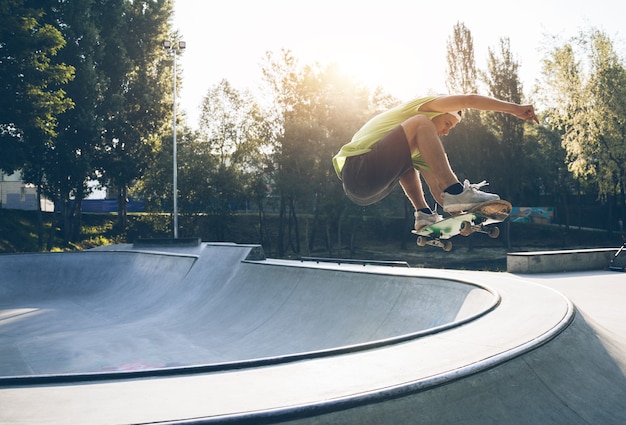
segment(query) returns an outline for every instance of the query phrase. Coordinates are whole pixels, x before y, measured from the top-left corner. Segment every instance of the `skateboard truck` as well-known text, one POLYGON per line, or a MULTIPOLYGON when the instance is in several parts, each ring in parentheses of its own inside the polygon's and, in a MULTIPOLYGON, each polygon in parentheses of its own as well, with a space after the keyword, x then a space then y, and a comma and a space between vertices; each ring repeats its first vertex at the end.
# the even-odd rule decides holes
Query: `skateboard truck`
POLYGON ((438 238, 431 238, 424 236, 419 235, 417 239, 417 245, 421 247, 429 245, 441 248, 447 252, 451 251, 452 247, 452 242, 448 240, 442 240, 438 238))
POLYGON ((459 234, 463 236, 468 236, 474 233, 482 233, 486 234, 491 238, 498 238, 500 234, 499 228, 494 226, 488 228, 482 224, 473 224, 468 221, 464 221, 461 225, 459 234))

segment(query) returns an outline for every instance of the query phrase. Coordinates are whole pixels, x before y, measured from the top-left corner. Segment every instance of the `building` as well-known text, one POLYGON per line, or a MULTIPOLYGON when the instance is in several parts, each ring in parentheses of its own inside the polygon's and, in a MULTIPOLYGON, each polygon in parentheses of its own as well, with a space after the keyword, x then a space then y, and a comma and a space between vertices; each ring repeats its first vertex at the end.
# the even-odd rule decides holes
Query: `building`
MULTIPOLYGON (((10 175, 8 175, 0 171, 0 208, 6 209, 37 210, 37 190, 35 185, 25 183, 22 179, 21 173, 18 171, 10 175)), ((41 211, 54 211, 53 202, 42 197, 41 206, 41 211)))

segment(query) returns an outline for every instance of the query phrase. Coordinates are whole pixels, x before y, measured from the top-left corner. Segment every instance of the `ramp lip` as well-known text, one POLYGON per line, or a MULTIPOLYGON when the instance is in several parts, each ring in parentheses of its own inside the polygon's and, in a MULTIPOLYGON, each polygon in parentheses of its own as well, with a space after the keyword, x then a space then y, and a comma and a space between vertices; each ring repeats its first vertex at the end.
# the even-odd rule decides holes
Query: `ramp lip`
POLYGON ((421 379, 381 389, 375 389, 370 391, 315 403, 268 410, 209 418, 205 418, 200 422, 196 421, 176 422, 183 424, 208 424, 216 422, 227 423, 231 420, 239 422, 249 420, 259 423, 259 419, 265 419, 273 421, 279 420, 283 421, 287 420, 314 416, 390 400, 421 392, 462 379, 475 374, 491 369, 536 349, 548 343, 564 331, 572 324, 577 313, 576 309, 572 301, 559 292, 550 288, 545 289, 559 295, 566 304, 566 311, 559 322, 542 334, 511 349, 496 354, 483 360, 468 364, 451 371, 446 371, 421 379))
POLYGON ((169 422, 181 425, 223 423, 272 423, 313 417, 339 411, 378 403, 429 390, 493 368, 504 363, 538 348, 549 342, 560 334, 572 324, 577 313, 575 306, 569 299, 559 292, 550 288, 546 289, 560 295, 567 305, 566 310, 561 320, 548 330, 534 339, 524 342, 518 346, 496 354, 483 360, 468 364, 451 371, 447 371, 424 378, 380 389, 380 388, 365 392, 312 403, 255 411, 169 422))
POLYGON ((6 257, 13 256, 19 257, 36 256, 65 256, 100 255, 130 254, 141 255, 152 255, 176 257, 184 257, 197 259, 200 255, 187 253, 158 251, 138 250, 127 249, 121 248, 122 249, 90 250, 63 252, 43 252, 21 253, 0 253, 0 256, 6 257))
MULTIPOLYGON (((239 421, 247 419, 257 421, 261 418, 267 418, 273 421, 278 419, 283 420, 308 417, 386 401, 424 391, 459 380, 478 373, 491 369, 538 348, 552 340, 570 326, 576 315, 576 310, 571 301, 564 297, 569 307, 567 313, 559 324, 534 340, 528 341, 513 349, 499 353, 487 359, 461 367, 451 372, 446 372, 423 379, 383 389, 375 389, 369 392, 306 405, 296 406, 235 415, 231 415, 215 418, 221 423, 226 419, 239 421)), ((208 418, 201 423, 214 423, 213 418, 208 418)), ((188 424, 201 422, 181 422, 188 424)))

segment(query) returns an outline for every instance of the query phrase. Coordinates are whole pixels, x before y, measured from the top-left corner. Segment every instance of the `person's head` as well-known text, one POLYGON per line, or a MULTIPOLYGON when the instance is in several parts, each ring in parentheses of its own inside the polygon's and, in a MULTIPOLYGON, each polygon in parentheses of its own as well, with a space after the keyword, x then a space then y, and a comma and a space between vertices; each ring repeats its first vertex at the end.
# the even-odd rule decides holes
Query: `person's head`
POLYGON ((442 114, 435 117, 432 120, 436 128, 437 132, 439 136, 444 136, 449 134, 450 130, 456 126, 461 120, 462 111, 457 112, 451 112, 442 114))

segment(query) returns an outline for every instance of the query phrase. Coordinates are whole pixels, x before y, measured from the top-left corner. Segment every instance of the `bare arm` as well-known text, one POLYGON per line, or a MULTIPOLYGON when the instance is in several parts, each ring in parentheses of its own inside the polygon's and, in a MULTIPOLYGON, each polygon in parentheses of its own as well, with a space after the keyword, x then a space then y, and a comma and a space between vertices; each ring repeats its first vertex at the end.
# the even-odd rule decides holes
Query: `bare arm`
POLYGON ((539 123, 538 119, 535 114, 533 105, 519 105, 514 103, 503 101, 490 97, 473 94, 467 95, 455 95, 438 97, 424 104, 420 109, 424 111, 449 112, 458 111, 464 109, 475 109, 479 110, 509 113, 523 120, 532 120, 539 123))

